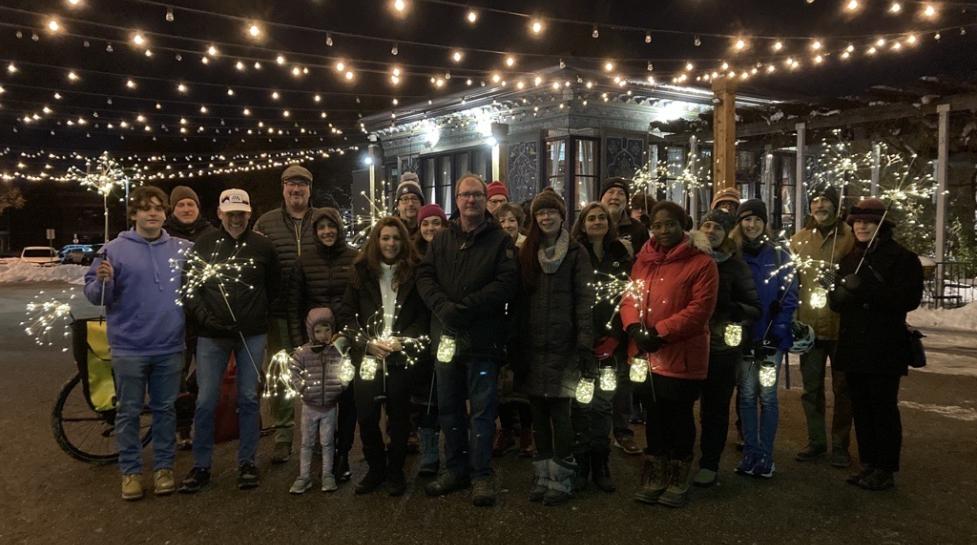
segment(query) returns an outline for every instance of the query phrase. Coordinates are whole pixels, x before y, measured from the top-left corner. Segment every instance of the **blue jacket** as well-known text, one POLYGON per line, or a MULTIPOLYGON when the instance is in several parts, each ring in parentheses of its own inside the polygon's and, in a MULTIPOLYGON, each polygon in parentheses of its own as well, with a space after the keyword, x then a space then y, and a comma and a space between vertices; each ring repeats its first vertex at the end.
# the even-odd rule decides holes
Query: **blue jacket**
POLYGON ((750 268, 760 301, 761 317, 754 323, 752 335, 753 342, 763 340, 766 332, 766 339, 773 343, 780 351, 787 351, 793 343, 791 328, 794 313, 798 305, 798 280, 787 252, 778 248, 768 241, 763 243, 757 252, 744 243, 742 250, 742 256, 750 268))
POLYGON ((159 239, 149 242, 137 235, 134 229, 122 233, 103 247, 85 275, 85 295, 95 306, 101 302, 102 283, 96 279, 96 272, 102 260, 106 259, 113 265, 114 278, 105 284, 105 304, 109 345, 114 356, 153 356, 170 354, 183 351, 185 347, 184 333, 185 319, 184 309, 178 304, 182 265, 185 251, 191 247, 191 242, 169 236, 164 229, 159 239))

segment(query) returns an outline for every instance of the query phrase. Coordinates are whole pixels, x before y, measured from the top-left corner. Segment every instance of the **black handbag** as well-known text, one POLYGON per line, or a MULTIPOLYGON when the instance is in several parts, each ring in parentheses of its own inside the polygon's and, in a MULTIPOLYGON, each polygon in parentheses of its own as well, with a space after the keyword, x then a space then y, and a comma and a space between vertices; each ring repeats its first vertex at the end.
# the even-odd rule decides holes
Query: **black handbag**
POLYGON ((906 324, 906 329, 910 345, 910 357, 909 366, 915 368, 921 368, 926 366, 926 355, 922 340, 926 336, 918 329, 906 324))

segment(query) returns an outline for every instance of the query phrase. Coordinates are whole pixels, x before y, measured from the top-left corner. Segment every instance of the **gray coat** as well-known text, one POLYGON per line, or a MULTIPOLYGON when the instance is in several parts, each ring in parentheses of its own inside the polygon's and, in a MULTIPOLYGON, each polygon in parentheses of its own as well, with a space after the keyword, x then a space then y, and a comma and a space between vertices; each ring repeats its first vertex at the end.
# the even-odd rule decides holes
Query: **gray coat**
MULTIPOLYGON (((344 387, 340 379, 341 355, 334 345, 313 344, 311 340, 297 349, 292 355, 290 366, 292 374, 293 386, 300 394, 303 403, 320 408, 330 408, 336 406, 344 387)), ((315 308, 310 311, 306 322, 309 338, 314 340, 313 329, 316 324, 326 321, 332 314, 323 308, 315 308)))
POLYGON ((571 241, 566 256, 554 274, 539 273, 536 286, 527 292, 525 288, 518 301, 518 330, 517 353, 512 355, 523 362, 516 374, 521 376, 521 390, 530 396, 564 398, 573 398, 583 366, 593 366, 593 322, 594 294, 592 286, 593 272, 588 253, 577 241, 571 241))

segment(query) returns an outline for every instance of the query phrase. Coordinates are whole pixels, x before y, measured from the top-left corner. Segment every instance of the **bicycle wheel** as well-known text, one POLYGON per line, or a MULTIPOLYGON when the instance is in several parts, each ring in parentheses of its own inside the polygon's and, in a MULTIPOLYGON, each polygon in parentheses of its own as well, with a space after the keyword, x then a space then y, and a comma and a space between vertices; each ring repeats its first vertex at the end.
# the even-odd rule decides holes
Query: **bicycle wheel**
MULTIPOLYGON (((53 432, 58 445, 69 455, 81 461, 94 464, 108 464, 117 462, 118 449, 114 431, 115 411, 97 412, 92 409, 84 396, 80 374, 76 373, 62 388, 52 411, 51 422, 53 432)), ((140 419, 140 431, 142 446, 147 445, 151 441, 150 414, 144 409, 140 419)))

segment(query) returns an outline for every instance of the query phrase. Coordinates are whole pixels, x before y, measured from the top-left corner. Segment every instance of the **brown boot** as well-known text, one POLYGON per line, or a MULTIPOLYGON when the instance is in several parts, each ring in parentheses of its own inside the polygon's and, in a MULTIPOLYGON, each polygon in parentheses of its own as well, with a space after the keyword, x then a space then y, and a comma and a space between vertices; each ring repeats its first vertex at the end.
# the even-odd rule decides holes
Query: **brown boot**
POLYGON ((657 503, 659 498, 664 492, 668 485, 669 466, 667 458, 654 456, 646 455, 643 463, 641 479, 641 488, 634 494, 634 499, 639 502, 652 504, 657 503))
POLYGON ((669 460, 670 470, 670 478, 668 486, 658 499, 658 503, 672 507, 683 507, 688 501, 688 494, 690 486, 690 482, 689 477, 692 464, 692 458, 682 460, 669 460))

